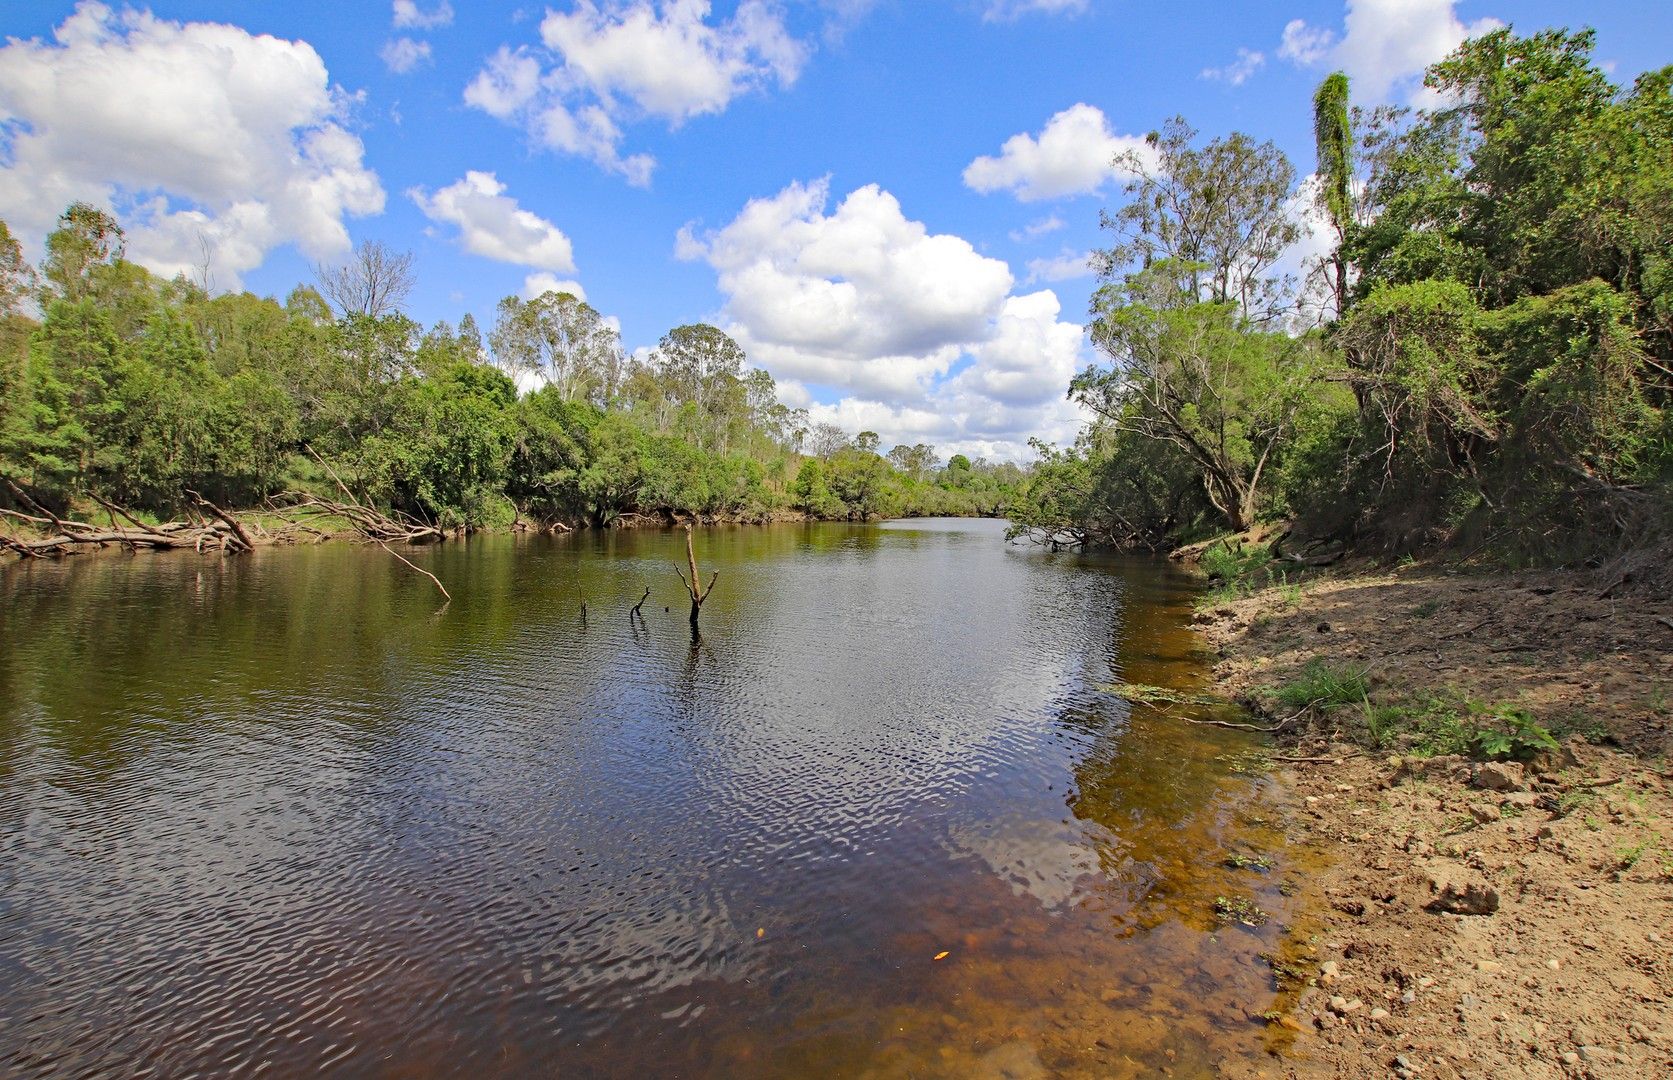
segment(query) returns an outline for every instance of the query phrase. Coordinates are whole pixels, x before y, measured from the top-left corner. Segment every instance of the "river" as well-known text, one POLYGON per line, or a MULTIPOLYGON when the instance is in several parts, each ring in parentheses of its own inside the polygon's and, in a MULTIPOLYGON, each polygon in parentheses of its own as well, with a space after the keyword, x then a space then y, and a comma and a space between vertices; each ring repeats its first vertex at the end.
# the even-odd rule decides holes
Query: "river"
POLYGON ((1266 963, 1289 903, 1278 799, 1246 734, 1183 723, 1174 711, 1132 705, 1102 688, 1121 680, 1195 690, 1209 679, 1188 627, 1193 584, 1162 561, 1067 555, 1004 542, 1001 522, 930 520, 699 530, 698 557, 719 577, 694 643, 675 566, 684 560, 682 533, 642 530, 549 537, 490 536, 408 553, 447 584, 452 601, 380 549, 347 544, 261 550, 239 558, 112 554, 0 569, 0 1075, 214 1075, 727 1077, 1214 1076, 1221 1062, 1258 1063, 1273 1047, 1260 1016, 1276 999, 1266 963), (1216 897, 1243 897, 1276 917, 1255 928, 1215 918, 1216 897), (627 613, 648 585, 643 625, 627 613))

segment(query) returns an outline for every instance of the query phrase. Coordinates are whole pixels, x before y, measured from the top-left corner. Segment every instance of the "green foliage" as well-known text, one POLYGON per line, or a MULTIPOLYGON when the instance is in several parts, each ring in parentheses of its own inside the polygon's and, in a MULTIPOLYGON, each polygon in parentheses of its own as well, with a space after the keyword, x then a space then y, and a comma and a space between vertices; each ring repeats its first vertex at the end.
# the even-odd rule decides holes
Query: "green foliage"
POLYGON ((1525 710, 1514 708, 1501 708, 1486 718, 1487 725, 1477 729, 1471 740, 1477 757, 1496 760, 1529 760, 1542 753, 1560 750, 1560 746, 1549 731, 1535 722, 1525 710))
POLYGON ((1295 709, 1309 707, 1329 709, 1365 703, 1370 687, 1368 670, 1361 668, 1333 665, 1321 660, 1314 660, 1309 662, 1295 678, 1278 689, 1275 695, 1280 704, 1295 709))
POLYGON ((1312 305, 1334 319, 1316 330, 1283 319, 1286 283, 1270 272, 1269 241, 1290 232, 1288 165, 1258 168, 1250 139, 1235 134, 1200 147, 1181 121, 1152 136, 1149 155, 1132 155, 1128 203, 1104 218, 1121 238, 1099 261, 1105 283, 1093 303, 1093 338, 1111 362, 1076 379, 1073 394, 1098 414, 1071 460, 1047 460, 1041 498, 1025 499, 1029 527, 1152 547, 1158 519, 1173 542, 1186 539, 1202 518, 1153 514, 1158 488, 1180 487, 1176 458, 1224 526, 1237 531, 1266 516, 1291 515, 1311 537, 1331 536, 1401 554, 1444 540, 1520 562, 1595 560, 1673 532, 1673 71, 1666 67, 1619 87, 1594 60, 1592 32, 1547 31, 1522 38, 1505 28, 1466 42, 1426 74, 1447 105, 1430 110, 1351 110, 1347 77, 1334 73, 1319 85, 1313 103, 1319 203, 1337 242, 1318 267, 1332 302, 1312 305))
POLYGON ((826 435, 827 453, 807 459, 798 452, 811 427, 805 411, 786 409, 768 372, 748 369, 742 347, 715 326, 676 327, 642 362, 625 359, 611 321, 569 293, 504 300, 487 347, 472 317, 424 328, 392 308, 407 282, 403 258, 369 248, 395 277, 376 283, 362 260, 322 279, 343 313, 337 316, 317 289, 298 286, 283 303, 244 294, 211 297, 184 279, 164 281, 122 258, 122 228, 109 214, 77 203, 47 240, 39 322, 19 313, 36 279, 4 223, 0 223, 0 474, 51 506, 102 498, 157 517, 178 511, 194 491, 230 506, 249 506, 285 488, 333 489, 341 478, 359 498, 443 528, 471 529, 521 518, 595 526, 688 516, 760 519, 795 507, 819 517, 861 520, 899 514, 991 514, 1003 512, 1023 478, 1019 469, 958 456, 942 470, 933 446, 919 444, 879 457, 874 433, 826 435), (519 394, 516 377, 537 387, 519 394))

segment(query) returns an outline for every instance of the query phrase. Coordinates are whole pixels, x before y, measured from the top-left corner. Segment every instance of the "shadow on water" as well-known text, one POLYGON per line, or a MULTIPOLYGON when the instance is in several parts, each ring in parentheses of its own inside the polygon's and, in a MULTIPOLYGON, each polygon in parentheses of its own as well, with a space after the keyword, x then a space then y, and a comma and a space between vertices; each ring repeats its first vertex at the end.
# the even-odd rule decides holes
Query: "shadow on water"
POLYGON ((1263 953, 1288 910, 1276 794, 1249 762, 1254 739, 1124 701, 1099 689, 1119 679, 1191 690, 1209 678, 1187 627, 1192 586, 1164 563, 1045 554, 1004 544, 999 523, 927 521, 713 530, 699 536, 703 564, 722 573, 694 640, 676 576, 684 535, 659 531, 483 539, 418 552, 455 596, 438 614, 432 586, 381 553, 345 545, 261 552, 241 560, 95 558, 8 568, 0 580, 8 648, 0 659, 0 1074, 219 1073, 264 1062, 281 1072, 359 1075, 772 1076, 1211 1076, 1224 1058, 1258 1060, 1273 1049, 1259 1017, 1275 1000, 1263 953), (1219 925, 1214 900, 1242 897, 1275 917, 1263 926, 1219 925), (1276 863, 1236 870, 1233 853, 1276 863), (641 621, 627 615, 650 586, 641 621))

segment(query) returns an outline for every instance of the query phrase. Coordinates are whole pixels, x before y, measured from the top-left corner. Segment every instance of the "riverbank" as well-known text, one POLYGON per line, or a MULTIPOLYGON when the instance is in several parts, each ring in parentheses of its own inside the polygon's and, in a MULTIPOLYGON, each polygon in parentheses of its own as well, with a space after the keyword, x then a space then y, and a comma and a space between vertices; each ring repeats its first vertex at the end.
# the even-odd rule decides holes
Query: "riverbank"
MULTIPOLYGON (((339 541, 426 544, 478 535, 544 533, 548 534, 629 529, 672 529, 692 525, 700 527, 751 526, 845 520, 789 510, 713 515, 689 515, 667 512, 622 514, 603 525, 556 521, 536 522, 520 519, 506 525, 447 530, 345 504, 337 512, 327 511, 300 518, 266 510, 213 510, 191 519, 153 523, 113 507, 108 526, 66 517, 57 521, 8 510, 0 520, 0 552, 9 552, 21 560, 116 551, 122 552, 188 550, 201 554, 235 554, 258 547, 278 547, 339 541)), ((891 518, 870 517, 865 521, 908 520, 931 515, 909 514, 891 518)), ((979 518, 992 515, 932 515, 979 518)))
POLYGON ((1362 566, 1209 602, 1194 618, 1219 660, 1214 672, 1221 687, 1282 727, 1278 766, 1299 802, 1287 833, 1291 843, 1325 851, 1329 864, 1307 884, 1308 920, 1289 927, 1291 976, 1303 986, 1292 1010, 1274 1020, 1298 1033, 1293 1052, 1263 1075, 1301 1078, 1422 1077, 1632 1078, 1673 1074, 1673 807, 1667 754, 1673 743, 1673 602, 1631 594, 1596 573, 1477 574, 1422 564, 1393 569, 1362 566), (1482 750, 1505 749, 1482 732, 1499 732, 1522 761, 1481 762, 1482 750), (1541 729, 1549 730, 1561 748, 1544 747, 1541 729))

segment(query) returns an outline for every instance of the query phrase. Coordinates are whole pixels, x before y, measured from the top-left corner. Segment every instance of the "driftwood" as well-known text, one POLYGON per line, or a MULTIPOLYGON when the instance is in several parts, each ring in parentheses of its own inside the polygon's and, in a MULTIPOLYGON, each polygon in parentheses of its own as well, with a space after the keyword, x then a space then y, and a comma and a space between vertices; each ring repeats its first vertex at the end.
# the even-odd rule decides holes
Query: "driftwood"
POLYGON ((371 542, 420 542, 445 540, 447 534, 440 529, 402 514, 388 515, 356 500, 345 502, 307 493, 291 491, 283 493, 276 499, 267 501, 267 509, 277 517, 297 525, 326 518, 339 518, 364 539, 371 542))
POLYGON ((643 595, 640 599, 638 603, 633 606, 630 611, 630 624, 635 616, 643 621, 642 607, 651 595, 651 589, 646 587, 643 595))
POLYGON ((0 534, 0 549, 10 550, 22 557, 53 557, 116 544, 132 550, 191 549, 201 552, 207 549, 230 553, 249 551, 255 544, 239 521, 193 492, 200 505, 209 510, 214 520, 176 521, 152 525, 140 521, 130 512, 100 499, 111 522, 106 526, 61 517, 37 501, 9 479, 5 484, 18 501, 38 512, 34 515, 0 507, 0 515, 43 529, 45 535, 35 539, 0 534), (129 524, 119 524, 118 517, 129 524))

